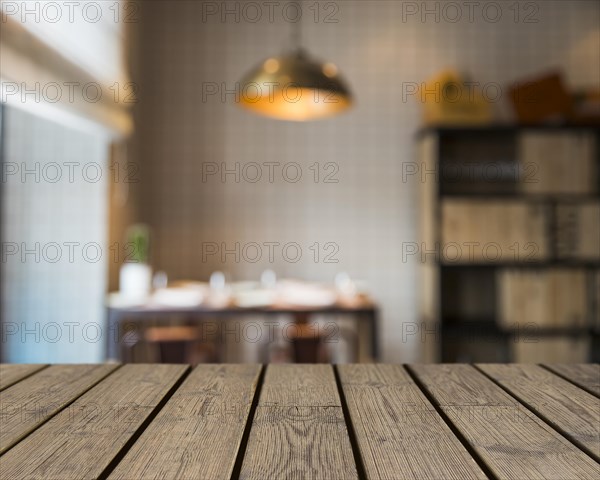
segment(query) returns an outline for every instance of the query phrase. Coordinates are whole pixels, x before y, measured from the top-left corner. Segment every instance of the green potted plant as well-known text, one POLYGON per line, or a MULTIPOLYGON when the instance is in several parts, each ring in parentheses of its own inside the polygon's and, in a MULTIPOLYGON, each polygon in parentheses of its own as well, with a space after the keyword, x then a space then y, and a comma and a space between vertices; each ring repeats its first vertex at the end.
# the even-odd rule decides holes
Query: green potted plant
POLYGON ((125 260, 120 269, 119 282, 120 294, 129 299, 142 301, 146 299, 149 295, 151 291, 152 273, 152 269, 148 262, 149 260, 149 229, 146 225, 140 224, 135 224, 128 228, 126 234, 126 242, 124 250, 125 260))

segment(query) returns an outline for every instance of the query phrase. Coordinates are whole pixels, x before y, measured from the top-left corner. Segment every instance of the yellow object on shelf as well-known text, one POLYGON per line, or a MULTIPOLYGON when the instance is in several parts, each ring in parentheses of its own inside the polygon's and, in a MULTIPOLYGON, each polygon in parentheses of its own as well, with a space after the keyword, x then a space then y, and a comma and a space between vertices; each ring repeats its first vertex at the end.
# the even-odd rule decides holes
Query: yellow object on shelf
POLYGON ((419 90, 419 98, 424 107, 423 114, 425 124, 432 125, 477 125, 490 123, 492 119, 492 112, 491 103, 487 100, 479 87, 479 83, 468 81, 455 71, 447 70, 424 83, 419 90))

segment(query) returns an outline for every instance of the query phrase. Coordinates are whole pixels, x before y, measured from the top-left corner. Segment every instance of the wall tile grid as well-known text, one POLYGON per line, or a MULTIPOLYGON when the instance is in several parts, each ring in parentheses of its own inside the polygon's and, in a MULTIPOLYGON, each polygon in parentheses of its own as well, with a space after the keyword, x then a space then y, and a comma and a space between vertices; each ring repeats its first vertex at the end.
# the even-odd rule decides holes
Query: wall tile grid
MULTIPOLYGON (((419 338, 402 339, 402 322, 416 322, 416 258, 403 261, 402 243, 416 241, 417 201, 417 178, 402 182, 403 163, 415 161, 413 136, 420 123, 420 109, 415 97, 403 98, 407 84, 420 83, 445 67, 457 67, 483 85, 493 82, 503 87, 512 81, 556 67, 563 68, 571 87, 597 87, 600 82, 600 66, 598 57, 600 8, 596 2, 530 2, 536 10, 521 11, 517 22, 510 2, 499 2, 503 15, 497 23, 485 20, 479 8, 470 22, 464 9, 462 19, 454 24, 445 18, 409 16, 403 21, 403 1, 337 1, 336 23, 315 22, 310 11, 302 24, 304 44, 313 55, 336 62, 358 99, 352 111, 335 119, 303 124, 280 122, 257 117, 238 108, 231 93, 223 103, 216 95, 203 100, 203 85, 209 82, 231 89, 253 65, 287 48, 291 26, 276 8, 273 24, 265 16, 257 23, 214 15, 203 21, 202 3, 153 1, 144 3, 140 26, 142 53, 141 69, 136 75, 141 97, 136 109, 142 185, 142 217, 153 227, 153 262, 156 269, 166 270, 171 278, 207 279, 212 270, 222 269, 238 280, 256 278, 264 268, 272 268, 280 275, 330 282, 340 269, 367 282, 381 306, 383 360, 390 362, 425 360, 419 338), (230 254, 224 265, 217 257, 202 259, 202 242, 223 242, 231 250, 236 243, 297 242, 303 249, 302 259, 294 264, 277 255, 273 265, 267 260, 265 247, 261 262, 234 261, 230 254), (203 182, 203 166, 207 161, 233 168, 236 163, 297 162, 304 172, 298 183, 286 182, 279 173, 272 184, 266 180, 266 169, 260 182, 236 181, 229 174, 223 183, 215 175, 203 182), (333 241, 338 246, 337 263, 314 262, 309 246, 333 241), (315 182, 309 167, 317 162, 323 175, 326 163, 335 163, 338 183, 315 182), (538 23, 524 23, 525 14, 531 14, 538 23)), ((494 105, 500 119, 510 117, 505 91, 502 100, 494 105)), ((444 2, 416 2, 420 8, 442 8, 444 2)), ((326 2, 319 4, 322 14, 326 2)))

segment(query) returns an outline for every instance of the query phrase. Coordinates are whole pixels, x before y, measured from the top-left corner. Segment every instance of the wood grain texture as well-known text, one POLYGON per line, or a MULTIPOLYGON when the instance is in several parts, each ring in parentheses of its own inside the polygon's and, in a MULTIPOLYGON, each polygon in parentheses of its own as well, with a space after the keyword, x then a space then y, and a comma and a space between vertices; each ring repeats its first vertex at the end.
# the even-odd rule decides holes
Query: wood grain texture
POLYGON ((5 389, 23 379, 40 370, 45 367, 45 365, 39 364, 0 364, 0 391, 5 389))
POLYGON ((600 364, 573 364, 569 365, 565 364, 544 364, 545 367, 562 376, 589 392, 593 393, 598 396, 600 396, 600 364))
POLYGON ((287 479, 351 480, 357 478, 357 472, 333 371, 330 365, 268 365, 258 405, 256 411, 240 475, 242 480, 287 479))
POLYGON ((260 373, 260 365, 202 365, 195 368, 108 478, 121 480, 178 479, 230 479, 260 373))
POLYGON ((178 380, 188 367, 171 365, 125 365, 117 370, 10 450, 0 458, 0 479, 54 480, 95 479, 106 469, 178 380))
POLYGON ((480 364, 479 368, 508 390, 531 409, 595 458, 600 461, 600 399, 588 393, 576 386, 537 365, 524 365, 480 364))
POLYGON ((439 480, 487 479, 487 477, 403 368, 398 365, 340 365, 338 369, 343 389, 368 479, 439 480))
POLYGON ((489 379, 469 365, 415 365, 409 367, 423 383, 440 407, 494 474, 503 479, 552 479, 556 480, 575 479, 597 479, 600 475, 600 465, 518 402, 489 379))
POLYGON ((23 380, 0 393, 0 407, 2 424, 0 430, 0 454, 4 452, 95 384, 115 369, 117 365, 55 365, 44 369, 30 377, 23 380))

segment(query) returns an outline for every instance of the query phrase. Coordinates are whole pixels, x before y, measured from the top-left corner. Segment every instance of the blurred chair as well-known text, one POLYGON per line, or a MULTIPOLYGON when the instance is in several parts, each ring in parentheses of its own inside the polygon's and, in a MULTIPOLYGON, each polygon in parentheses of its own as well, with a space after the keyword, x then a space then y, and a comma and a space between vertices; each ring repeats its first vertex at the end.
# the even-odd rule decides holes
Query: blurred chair
POLYGON ((215 343, 209 342, 202 338, 201 331, 197 326, 156 326, 145 329, 144 334, 144 340, 151 347, 157 357, 155 360, 161 363, 178 363, 187 364, 212 363, 219 362, 221 357, 220 347, 215 343))

